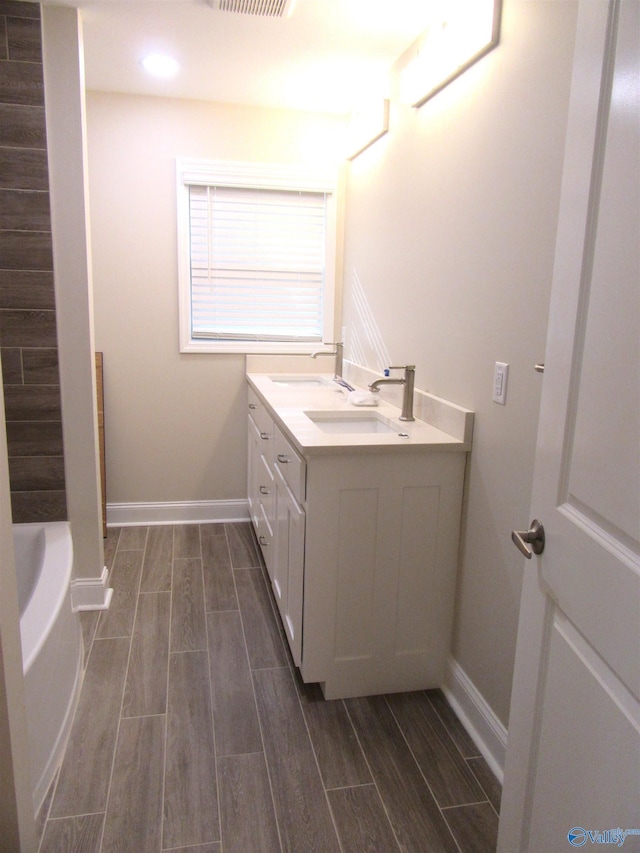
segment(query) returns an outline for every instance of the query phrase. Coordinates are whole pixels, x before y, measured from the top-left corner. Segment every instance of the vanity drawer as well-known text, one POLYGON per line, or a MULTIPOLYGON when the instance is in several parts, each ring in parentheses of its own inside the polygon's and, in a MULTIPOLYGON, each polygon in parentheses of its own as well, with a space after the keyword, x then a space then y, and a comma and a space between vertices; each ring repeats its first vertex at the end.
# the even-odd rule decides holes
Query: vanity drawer
POLYGON ((306 497, 306 465, 304 460, 277 426, 274 426, 274 452, 273 463, 280 472, 298 502, 303 503, 306 497))
POLYGON ((274 548, 274 539, 272 527, 265 513, 264 506, 260 506, 258 512, 258 519, 255 531, 270 579, 273 579, 274 561, 275 557, 274 548))
POLYGON ((248 388, 248 411, 256 426, 262 440, 269 441, 273 439, 273 432, 274 426, 271 416, 253 390, 254 389, 248 388))
POLYGON ((259 500, 267 519, 272 522, 274 518, 274 509, 275 487, 274 477, 267 461, 262 455, 258 464, 257 488, 259 495, 259 500))

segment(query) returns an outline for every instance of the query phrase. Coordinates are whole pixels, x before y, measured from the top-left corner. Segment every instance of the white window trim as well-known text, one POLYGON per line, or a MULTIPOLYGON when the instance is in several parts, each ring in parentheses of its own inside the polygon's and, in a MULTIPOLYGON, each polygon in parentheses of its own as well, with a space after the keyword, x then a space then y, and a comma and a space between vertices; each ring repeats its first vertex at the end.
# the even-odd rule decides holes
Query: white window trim
POLYGON ((189 353, 306 354, 318 349, 320 345, 298 341, 287 342, 221 341, 213 339, 193 339, 191 335, 191 306, 189 220, 189 185, 193 184, 320 192, 327 195, 325 288, 324 298, 323 341, 335 341, 337 206, 336 193, 337 181, 336 171, 332 168, 277 164, 248 163, 229 161, 213 161, 179 158, 176 160, 177 174, 178 275, 179 293, 179 330, 180 352, 189 353))

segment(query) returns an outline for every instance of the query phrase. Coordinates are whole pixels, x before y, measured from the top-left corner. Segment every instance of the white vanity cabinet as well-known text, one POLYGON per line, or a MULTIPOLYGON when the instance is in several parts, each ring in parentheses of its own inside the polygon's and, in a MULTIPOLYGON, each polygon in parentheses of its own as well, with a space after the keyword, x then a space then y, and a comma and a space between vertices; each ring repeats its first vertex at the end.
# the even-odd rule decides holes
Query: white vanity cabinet
POLYGON ((248 495, 250 515, 260 545, 294 661, 298 667, 301 663, 302 641, 302 611, 303 601, 305 512, 303 507, 305 484, 305 462, 274 423, 273 419, 255 393, 249 388, 248 449, 248 495))
POLYGON ((284 424, 297 422, 291 406, 281 409, 267 397, 261 398, 249 385, 249 496, 250 510, 294 660, 305 682, 320 682, 326 699, 421 689, 442 685, 451 641, 461 510, 467 443, 434 442, 433 446, 408 447, 400 442, 391 446, 327 445, 309 447, 293 441, 293 427, 284 424))
POLYGON ((326 699, 423 689, 442 685, 451 642, 462 497, 466 454, 453 452, 385 453, 318 455, 307 460, 307 487, 304 582, 302 679, 321 683, 326 699))

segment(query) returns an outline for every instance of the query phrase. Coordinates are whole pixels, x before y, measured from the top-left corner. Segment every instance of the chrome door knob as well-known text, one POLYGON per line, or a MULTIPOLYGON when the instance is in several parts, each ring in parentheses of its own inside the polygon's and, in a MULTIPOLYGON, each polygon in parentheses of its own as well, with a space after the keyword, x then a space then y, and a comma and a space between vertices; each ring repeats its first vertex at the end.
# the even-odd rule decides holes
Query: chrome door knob
POLYGON ((534 554, 538 555, 542 554, 545 544, 545 534, 543 525, 535 518, 531 523, 531 528, 526 531, 512 531, 511 537, 513 542, 527 559, 531 559, 534 554))

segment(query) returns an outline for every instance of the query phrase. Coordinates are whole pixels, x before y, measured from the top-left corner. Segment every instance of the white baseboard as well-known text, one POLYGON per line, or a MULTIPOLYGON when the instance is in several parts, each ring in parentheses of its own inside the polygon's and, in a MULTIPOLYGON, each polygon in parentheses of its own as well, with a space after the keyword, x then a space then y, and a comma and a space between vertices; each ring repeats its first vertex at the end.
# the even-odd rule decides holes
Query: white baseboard
POLYGON ((74 612, 89 610, 105 610, 109 608, 113 589, 108 587, 109 574, 105 566, 99 578, 75 578, 70 583, 72 606, 74 612))
POLYGON ((107 504, 107 526, 157 525, 168 524, 205 523, 244 521, 249 521, 248 503, 246 499, 241 500, 133 503, 115 503, 107 504))
POLYGON ((463 669, 453 658, 449 658, 443 691, 453 709, 501 784, 503 783, 507 737, 507 731, 476 687, 463 669))

